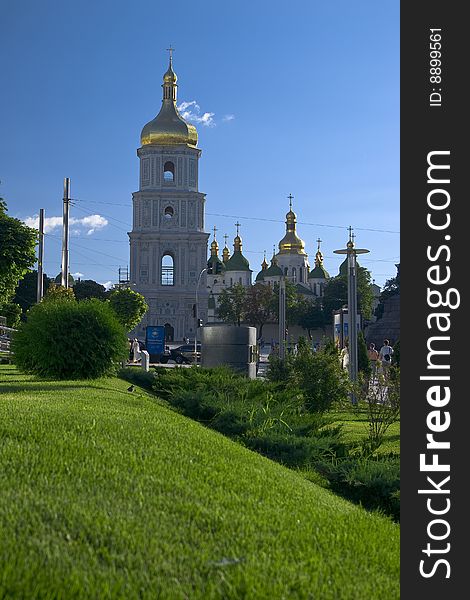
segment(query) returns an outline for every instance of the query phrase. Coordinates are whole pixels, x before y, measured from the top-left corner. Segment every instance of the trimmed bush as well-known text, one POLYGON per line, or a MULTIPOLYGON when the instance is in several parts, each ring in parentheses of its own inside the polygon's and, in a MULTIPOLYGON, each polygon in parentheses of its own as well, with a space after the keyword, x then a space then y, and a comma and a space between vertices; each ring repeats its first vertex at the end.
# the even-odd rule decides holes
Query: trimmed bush
POLYGON ((47 378, 62 379, 88 379, 100 377, 111 370, 115 361, 123 360, 128 355, 128 342, 123 328, 118 321, 109 304, 92 298, 79 303, 73 300, 52 302, 42 302, 32 307, 27 314, 27 321, 21 324, 13 339, 13 349, 17 366, 23 371, 47 378))

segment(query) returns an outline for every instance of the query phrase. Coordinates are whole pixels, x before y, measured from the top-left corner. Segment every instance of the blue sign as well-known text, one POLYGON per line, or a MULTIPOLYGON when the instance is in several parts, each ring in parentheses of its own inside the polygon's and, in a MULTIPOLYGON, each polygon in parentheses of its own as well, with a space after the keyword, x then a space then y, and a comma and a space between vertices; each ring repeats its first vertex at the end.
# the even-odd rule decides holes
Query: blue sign
POLYGON ((150 355, 163 353, 165 348, 165 330, 164 326, 146 326, 146 346, 147 350, 150 355))

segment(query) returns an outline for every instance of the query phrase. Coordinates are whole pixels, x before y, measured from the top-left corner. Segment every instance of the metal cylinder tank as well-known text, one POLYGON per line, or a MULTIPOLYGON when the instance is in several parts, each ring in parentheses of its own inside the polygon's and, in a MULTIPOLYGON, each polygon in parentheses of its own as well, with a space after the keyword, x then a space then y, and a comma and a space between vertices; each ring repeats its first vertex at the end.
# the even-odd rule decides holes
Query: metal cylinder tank
POLYGON ((247 326, 236 326, 213 324, 215 325, 207 325, 202 328, 202 341, 201 366, 206 367, 212 367, 225 365, 243 374, 252 379, 256 378, 257 345, 256 344, 256 328, 247 326))

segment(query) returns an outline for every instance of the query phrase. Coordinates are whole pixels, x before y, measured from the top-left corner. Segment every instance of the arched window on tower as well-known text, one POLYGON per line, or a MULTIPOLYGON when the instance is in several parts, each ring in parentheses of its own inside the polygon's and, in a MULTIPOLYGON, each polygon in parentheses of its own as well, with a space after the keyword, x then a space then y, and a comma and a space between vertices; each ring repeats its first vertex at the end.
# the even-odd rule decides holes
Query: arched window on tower
POLYGON ((284 275, 287 276, 288 274, 288 267, 285 267, 284 270, 284 275))
POLYGON ((164 170, 163 177, 165 182, 174 182, 175 170, 174 162, 168 161, 164 164, 164 167, 163 172, 164 170))
POLYGON ((161 264, 161 286, 170 286, 174 285, 174 261, 172 255, 166 254, 162 257, 161 264))
POLYGON ((293 282, 296 283, 297 281, 297 275, 296 268, 294 267, 292 268, 292 272, 293 282))
POLYGON ((300 283, 303 283, 303 270, 300 266, 299 271, 299 279, 300 283))

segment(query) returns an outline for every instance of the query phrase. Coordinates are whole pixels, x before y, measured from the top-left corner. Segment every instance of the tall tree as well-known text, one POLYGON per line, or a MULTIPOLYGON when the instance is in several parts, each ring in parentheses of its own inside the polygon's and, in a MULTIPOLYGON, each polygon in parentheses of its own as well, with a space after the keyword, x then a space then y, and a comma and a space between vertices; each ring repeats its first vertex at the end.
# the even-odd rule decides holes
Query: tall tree
POLYGON ((246 296, 247 292, 245 287, 239 283, 235 283, 232 287, 222 290, 219 296, 217 312, 218 316, 225 322, 235 324, 239 326, 246 316, 246 296))
MULTIPOLYGON (((20 280, 16 289, 13 301, 21 306, 24 315, 37 301, 37 282, 38 272, 34 270, 25 275, 23 279, 20 280)), ((53 280, 43 273, 43 288, 45 294, 53 280)))
POLYGON ((246 322, 258 328, 258 337, 261 338, 264 324, 275 319, 276 315, 273 309, 273 304, 274 293, 272 287, 261 283, 258 283, 248 289, 245 300, 245 318, 246 322))
POLYGON ((382 317, 384 310, 384 302, 389 298, 396 295, 400 295, 400 266, 401 265, 397 264, 397 273, 396 277, 387 280, 381 292, 379 302, 374 313, 378 320, 382 317))
POLYGON ((309 339, 312 339, 311 330, 320 328, 324 330, 326 322, 325 321, 325 317, 320 298, 316 298, 315 301, 304 299, 300 299, 297 306, 297 324, 308 331, 309 339))
MULTIPOLYGON (((298 315, 298 304, 301 297, 297 290, 296 285, 286 279, 285 283, 286 303, 286 325, 293 325, 297 323, 298 315)), ((273 305, 272 309, 277 321, 279 318, 279 284, 275 283, 274 286, 273 305)))
POLYGON ((80 280, 76 281, 73 287, 74 293, 77 300, 82 300, 91 298, 95 298, 104 300, 107 295, 106 290, 104 286, 92 280, 80 280))
MULTIPOLYGON (((323 306, 327 322, 332 323, 332 312, 347 304, 348 298, 347 275, 339 275, 329 279, 325 286, 323 301, 323 306)), ((371 284, 371 273, 365 268, 358 265, 357 274, 357 285, 358 307, 365 319, 369 319, 372 315, 373 295, 371 284)))
POLYGON ((7 215, 7 206, 4 200, 0 198, 0 305, 8 302, 13 295, 20 279, 30 270, 36 261, 35 248, 38 237, 37 231, 27 226, 19 220, 11 217, 7 215))

